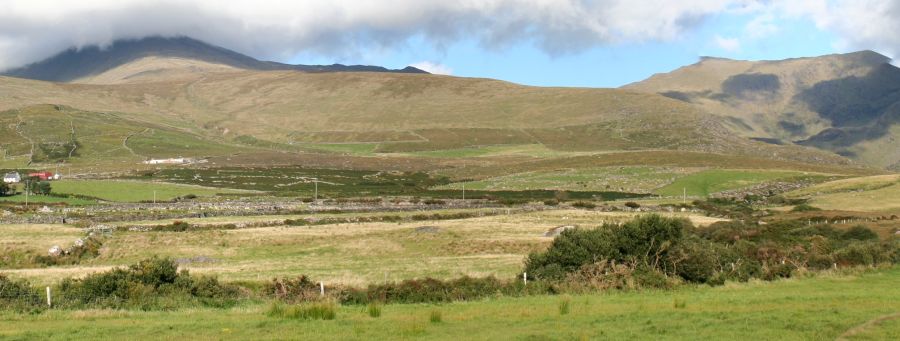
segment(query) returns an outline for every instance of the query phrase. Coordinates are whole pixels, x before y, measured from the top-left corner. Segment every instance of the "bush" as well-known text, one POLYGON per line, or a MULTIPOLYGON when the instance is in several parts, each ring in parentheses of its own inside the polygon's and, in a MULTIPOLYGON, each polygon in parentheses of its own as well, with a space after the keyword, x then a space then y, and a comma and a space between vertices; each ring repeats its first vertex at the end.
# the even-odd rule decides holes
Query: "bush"
POLYGON ((804 212, 817 211, 821 211, 821 209, 807 204, 799 204, 794 207, 791 211, 792 212, 804 212))
POLYGON ((641 206, 641 205, 635 202, 626 202, 624 205, 629 208, 634 209, 640 208, 641 206))
POLYGON ((171 259, 153 257, 142 261, 127 268, 117 268, 107 272, 92 274, 80 279, 67 278, 61 282, 58 289, 60 306, 80 308, 84 307, 121 308, 133 307, 146 310, 157 309, 169 309, 180 306, 191 306, 198 304, 221 307, 232 305, 240 294, 236 287, 222 284, 212 277, 192 277, 187 271, 177 272, 177 264, 171 259))
POLYGON ((608 224, 596 229, 572 229, 566 230, 556 237, 546 252, 530 254, 526 261, 525 271, 540 279, 561 280, 568 273, 574 272, 583 266, 602 260, 618 263, 643 264, 656 268, 660 266, 672 248, 679 243, 686 228, 693 228, 688 220, 665 218, 655 214, 639 217, 620 226, 608 224))
POLYGON ((591 202, 582 201, 578 201, 573 203, 572 202, 572 207, 588 209, 590 209, 597 208, 595 204, 591 202))
POLYGON ((846 240, 873 240, 878 239, 878 235, 870 229, 866 227, 861 225, 856 226, 852 227, 843 233, 841 237, 846 240))

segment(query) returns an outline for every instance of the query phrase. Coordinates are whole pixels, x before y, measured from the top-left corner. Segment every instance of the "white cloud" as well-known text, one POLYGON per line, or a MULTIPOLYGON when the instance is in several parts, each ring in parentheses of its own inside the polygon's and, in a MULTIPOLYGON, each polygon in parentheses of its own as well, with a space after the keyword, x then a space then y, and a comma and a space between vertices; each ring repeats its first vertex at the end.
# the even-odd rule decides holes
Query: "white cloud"
POLYGON ((751 20, 746 26, 744 30, 744 35, 752 39, 762 39, 774 35, 779 31, 779 27, 775 23, 776 18, 772 13, 767 13, 758 16, 751 20))
POLYGON ((364 0, 303 0, 287 1, 265 0, 91 0, 69 1, 41 0, 0 0, 0 69, 39 60, 71 46, 108 44, 117 39, 139 38, 151 35, 172 36, 181 35, 188 36, 265 59, 286 60, 302 52, 340 60, 359 56, 370 50, 406 48, 412 38, 421 37, 439 49, 463 39, 474 39, 487 49, 501 49, 512 44, 523 43, 533 44, 549 55, 576 53, 595 46, 635 41, 675 40, 702 23, 707 16, 726 11, 747 8, 758 0, 643 0, 400 0, 390 1, 364 0))
POLYGON ((731 52, 739 52, 741 48, 741 44, 739 38, 726 38, 719 35, 714 36, 714 43, 720 48, 726 51, 731 52))
POLYGON ((448 75, 452 75, 452 68, 445 65, 428 61, 424 61, 416 63, 409 65, 428 72, 434 74, 448 75))

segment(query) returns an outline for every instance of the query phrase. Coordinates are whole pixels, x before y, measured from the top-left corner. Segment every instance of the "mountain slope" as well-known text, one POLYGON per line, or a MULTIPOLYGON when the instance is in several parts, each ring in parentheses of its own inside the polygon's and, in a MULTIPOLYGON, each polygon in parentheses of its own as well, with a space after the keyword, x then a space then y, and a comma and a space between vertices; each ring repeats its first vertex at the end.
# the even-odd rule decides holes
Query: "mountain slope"
POLYGON ((91 46, 79 49, 71 48, 45 60, 19 68, 6 71, 3 75, 13 77, 60 82, 68 82, 100 74, 129 63, 148 57, 172 58, 190 60, 248 70, 293 70, 309 72, 382 72, 427 73, 421 70, 411 67, 398 70, 393 70, 375 66, 353 65, 292 65, 258 60, 242 54, 186 37, 165 38, 161 37, 149 37, 137 40, 119 40, 105 48, 91 46))
POLYGON ((844 164, 846 159, 806 147, 770 145, 735 136, 725 129, 720 119, 686 103, 658 95, 611 89, 546 88, 522 86, 496 80, 427 75, 385 73, 307 73, 291 71, 237 71, 206 74, 202 79, 104 85, 55 83, 0 77, 0 110, 45 103, 55 103, 95 112, 113 113, 124 119, 155 124, 217 141, 232 141, 258 146, 315 143, 375 143, 378 152, 397 153, 494 145, 539 144, 561 151, 679 150, 761 157, 819 163, 844 164))
POLYGON ((715 58, 705 58, 696 64, 680 68, 670 73, 655 75, 646 80, 627 85, 625 89, 661 94, 697 106, 705 111, 724 117, 730 129, 744 136, 778 144, 795 144, 813 146, 882 167, 900 167, 900 112, 900 70, 889 63, 889 58, 870 51, 774 61, 749 62, 715 58))

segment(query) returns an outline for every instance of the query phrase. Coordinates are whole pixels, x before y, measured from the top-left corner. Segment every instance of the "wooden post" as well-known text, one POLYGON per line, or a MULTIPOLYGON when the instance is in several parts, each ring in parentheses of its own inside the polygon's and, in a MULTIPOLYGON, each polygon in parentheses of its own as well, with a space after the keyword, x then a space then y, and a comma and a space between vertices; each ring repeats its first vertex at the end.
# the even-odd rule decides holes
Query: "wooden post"
POLYGON ((318 283, 320 284, 320 296, 323 296, 324 298, 325 293, 324 289, 324 285, 323 282, 318 283))
POLYGON ((523 272, 523 284, 526 285, 527 285, 527 273, 525 272, 523 272))
POLYGON ((52 307, 51 293, 51 289, 48 285, 46 288, 47 303, 48 307, 52 307))

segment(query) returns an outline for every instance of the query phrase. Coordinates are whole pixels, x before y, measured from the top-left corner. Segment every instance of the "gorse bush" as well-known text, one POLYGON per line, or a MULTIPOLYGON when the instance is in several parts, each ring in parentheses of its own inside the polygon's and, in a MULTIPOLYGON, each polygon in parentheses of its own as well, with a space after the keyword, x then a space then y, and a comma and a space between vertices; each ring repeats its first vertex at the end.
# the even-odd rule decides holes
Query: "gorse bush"
POLYGON ((706 228, 696 229, 687 220, 666 218, 655 215, 641 216, 622 225, 607 224, 595 229, 573 229, 564 231, 556 237, 547 251, 530 254, 526 260, 525 271, 533 278, 566 283, 568 287, 604 289, 610 288, 629 289, 644 287, 662 288, 671 287, 681 281, 693 283, 722 284, 727 280, 742 281, 757 278, 768 280, 789 277, 798 269, 813 270, 841 266, 892 264, 900 261, 900 247, 897 240, 880 241, 875 233, 861 225, 845 231, 838 230, 829 225, 811 225, 791 221, 760 225, 749 225, 737 222, 716 223, 706 228))
POLYGON ((146 310, 155 309, 166 309, 187 305, 228 306, 234 304, 240 293, 237 287, 223 284, 213 277, 191 275, 186 271, 178 272, 176 263, 170 259, 150 258, 126 268, 118 268, 106 272, 89 275, 81 279, 64 279, 57 289, 60 305, 69 307, 138 308, 146 310))

